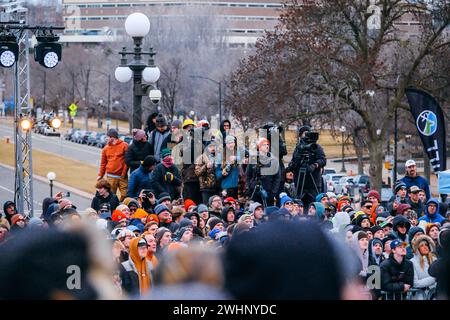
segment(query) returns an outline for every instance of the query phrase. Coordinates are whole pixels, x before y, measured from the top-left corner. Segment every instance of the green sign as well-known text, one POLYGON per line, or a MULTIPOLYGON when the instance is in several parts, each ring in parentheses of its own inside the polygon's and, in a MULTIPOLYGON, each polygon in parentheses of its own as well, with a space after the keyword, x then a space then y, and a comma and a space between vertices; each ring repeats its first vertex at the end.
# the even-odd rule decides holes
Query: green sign
POLYGON ((70 113, 69 113, 71 117, 75 117, 77 113, 76 111, 70 111, 70 113))
POLYGON ((76 112, 78 108, 79 107, 75 104, 73 103, 69 106, 69 110, 72 112, 75 112, 76 114, 76 112))

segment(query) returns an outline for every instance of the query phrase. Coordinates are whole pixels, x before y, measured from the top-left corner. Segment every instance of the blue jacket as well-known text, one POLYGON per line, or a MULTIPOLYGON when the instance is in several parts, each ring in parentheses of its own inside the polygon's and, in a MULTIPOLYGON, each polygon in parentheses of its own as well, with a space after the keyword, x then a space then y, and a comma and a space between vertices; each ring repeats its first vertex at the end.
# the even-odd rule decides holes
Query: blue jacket
POLYGON ((439 202, 437 199, 433 198, 432 198, 427 202, 425 210, 426 215, 422 217, 417 221, 425 221, 429 223, 438 223, 442 224, 445 219, 442 215, 439 214, 439 202), (432 216, 428 211, 428 207, 430 203, 435 203, 437 207, 436 210, 436 211, 432 216))
POLYGON ((402 178, 401 177, 400 181, 404 182, 409 190, 414 185, 425 191, 425 194, 428 200, 429 198, 430 200, 431 196, 428 181, 424 178, 420 176, 417 176, 413 178, 408 176, 406 176, 402 178))
MULTIPOLYGON (((232 169, 228 175, 226 176, 222 176, 222 164, 220 164, 216 166, 216 178, 221 181, 221 188, 224 189, 236 188, 238 187, 239 177, 240 169, 239 171, 239 166, 233 165, 232 169)), ((237 162, 240 163, 241 157, 239 152, 237 152, 237 162)), ((221 163, 222 161, 220 156, 219 155, 216 162, 221 163)))
POLYGON ((150 172, 142 167, 142 164, 140 167, 132 172, 130 176, 128 184, 127 197, 137 198, 142 189, 151 189, 152 172, 150 172))

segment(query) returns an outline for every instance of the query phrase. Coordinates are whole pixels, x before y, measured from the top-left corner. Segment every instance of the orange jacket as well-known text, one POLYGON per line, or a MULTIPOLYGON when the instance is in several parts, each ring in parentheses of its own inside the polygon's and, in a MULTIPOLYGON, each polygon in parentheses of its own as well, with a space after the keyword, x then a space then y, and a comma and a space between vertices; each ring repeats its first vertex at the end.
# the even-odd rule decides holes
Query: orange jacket
POLYGON ((128 144, 121 140, 117 140, 117 142, 115 145, 111 145, 107 144, 102 151, 100 169, 98 176, 103 177, 107 173, 118 176, 125 177, 127 171, 127 167, 125 163, 125 154, 128 148, 128 144))

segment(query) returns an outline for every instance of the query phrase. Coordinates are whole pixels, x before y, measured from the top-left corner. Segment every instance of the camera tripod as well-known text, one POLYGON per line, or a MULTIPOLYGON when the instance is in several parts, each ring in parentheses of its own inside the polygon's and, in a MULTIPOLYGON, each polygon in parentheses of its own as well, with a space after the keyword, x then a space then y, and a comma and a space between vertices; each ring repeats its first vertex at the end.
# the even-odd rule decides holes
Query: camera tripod
POLYGON ((252 193, 250 199, 253 199, 254 196, 256 191, 258 190, 260 196, 262 200, 262 203, 265 209, 267 206, 267 201, 265 197, 263 196, 262 192, 261 188, 262 190, 261 184, 257 184, 254 188, 252 193))
POLYGON ((304 192, 304 188, 306 176, 307 173, 309 173, 311 179, 314 185, 315 190, 317 193, 318 194, 320 193, 315 180, 311 172, 308 171, 306 167, 302 166, 303 167, 300 167, 298 174, 296 188, 296 198, 299 199, 303 199, 304 195, 305 196, 304 192), (300 193, 298 192, 299 186, 300 178, 303 174, 302 182, 301 186, 300 193))

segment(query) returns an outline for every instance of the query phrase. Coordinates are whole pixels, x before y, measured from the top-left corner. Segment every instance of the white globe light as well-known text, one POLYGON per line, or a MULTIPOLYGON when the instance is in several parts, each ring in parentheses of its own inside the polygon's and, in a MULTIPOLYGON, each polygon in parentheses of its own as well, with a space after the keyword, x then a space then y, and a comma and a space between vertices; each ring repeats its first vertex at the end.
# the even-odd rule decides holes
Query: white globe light
POLYGON ((132 70, 128 67, 117 67, 115 71, 115 76, 116 80, 122 83, 125 83, 129 81, 132 77, 132 70))
POLYGON ((149 33, 150 29, 150 22, 147 16, 141 13, 134 13, 130 15, 126 18, 125 25, 125 29, 128 35, 132 37, 144 37, 149 33))
POLYGON ((8 68, 12 66, 16 61, 15 56, 13 52, 9 50, 2 52, 0 56, 0 61, 1 65, 8 68))
POLYGON ((59 60, 58 55, 54 52, 51 51, 51 52, 46 53, 44 56, 43 62, 45 67, 48 68, 53 68, 58 64, 59 60))
POLYGON ((56 178, 56 173, 52 172, 49 172, 47 175, 48 180, 51 181, 55 180, 56 178))
POLYGON ((147 82, 151 83, 155 83, 159 80, 160 76, 160 71, 158 67, 146 67, 143 72, 143 79, 147 82))

